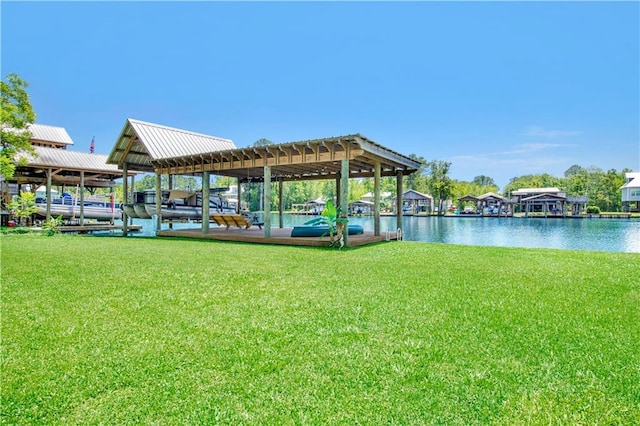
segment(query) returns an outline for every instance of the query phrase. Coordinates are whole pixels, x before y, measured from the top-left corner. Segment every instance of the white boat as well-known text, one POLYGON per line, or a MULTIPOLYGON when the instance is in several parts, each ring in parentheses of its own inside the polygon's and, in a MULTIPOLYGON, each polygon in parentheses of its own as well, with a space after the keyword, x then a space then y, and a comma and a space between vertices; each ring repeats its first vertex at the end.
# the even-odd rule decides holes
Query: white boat
MULTIPOLYGON (((119 206, 110 199, 100 196, 93 196, 84 200, 84 205, 82 211, 84 219, 91 219, 101 221, 111 221, 115 219, 120 219, 120 213, 119 206)), ((63 216, 61 217, 66 220, 73 220, 80 219, 81 213, 81 207, 78 200, 75 200, 69 197, 59 197, 51 200, 49 213, 53 217, 63 216)), ((42 217, 47 217, 47 206, 46 199, 38 198, 36 200, 37 214, 42 217)))
MULTIPOLYGON (((162 193, 162 203, 161 214, 163 220, 198 220, 202 219, 202 192, 178 190, 164 190, 162 193)), ((130 209, 134 210, 135 216, 127 213, 129 217, 150 218, 157 214, 156 203, 156 192, 153 190, 145 190, 147 191, 134 193, 134 203, 124 205, 125 212, 130 209)), ((216 188, 211 190, 209 205, 211 212, 230 213, 235 213, 235 206, 230 204, 220 196, 220 193, 229 189, 227 188, 216 188)))

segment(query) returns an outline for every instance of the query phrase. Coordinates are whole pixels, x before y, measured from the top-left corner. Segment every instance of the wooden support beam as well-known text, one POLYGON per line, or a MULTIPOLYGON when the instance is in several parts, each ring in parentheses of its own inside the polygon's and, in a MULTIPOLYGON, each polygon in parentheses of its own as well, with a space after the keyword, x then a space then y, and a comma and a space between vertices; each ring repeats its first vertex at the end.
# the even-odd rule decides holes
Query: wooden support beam
POLYGON ((156 173, 155 178, 155 190, 156 196, 155 200, 156 212, 156 232, 161 230, 162 224, 162 210, 161 212, 162 204, 162 173, 156 173))
MULTIPOLYGON (((342 213, 346 216, 348 212, 348 205, 349 183, 349 159, 343 159, 341 165, 341 181, 340 202, 340 206, 342 213)), ((348 228, 343 231, 343 237, 344 245, 347 246, 348 244, 348 228)))
POLYGON ((381 178, 381 166, 380 162, 375 162, 374 179, 374 235, 379 236, 381 232, 380 225, 380 200, 381 178))
POLYGON ((279 178, 278 183, 278 202, 279 224, 279 228, 283 228, 283 214, 284 210, 283 189, 283 180, 279 178))
POLYGON ((242 192, 241 190, 242 188, 240 180, 238 178, 237 183, 237 196, 236 209, 236 213, 239 214, 240 213, 241 197, 242 192))
MULTIPOLYGON (((124 204, 128 203, 128 174, 127 165, 126 161, 122 164, 123 180, 123 198, 122 203, 124 204)), ((123 235, 125 238, 128 234, 127 223, 128 225, 128 218, 123 208, 123 235)))
POLYGON ((79 199, 80 205, 80 223, 84 225, 84 198, 85 180, 85 176, 84 171, 81 171, 80 174, 80 201, 79 199))
POLYGON ((271 233, 271 170, 271 166, 264 166, 264 191, 263 196, 264 232, 264 237, 270 237, 271 233))
POLYGON ((403 203, 402 199, 403 193, 403 175, 401 171, 398 171, 396 175, 396 185, 397 195, 396 199, 397 221, 397 229, 402 230, 402 207, 403 203))
POLYGON ((203 173, 202 180, 202 234, 208 234, 209 232, 210 213, 209 209, 210 187, 210 174, 208 171, 203 173))
POLYGON ((46 199, 47 197, 46 208, 46 219, 48 222, 51 218, 51 197, 52 175, 52 169, 50 168, 47 172, 46 199))

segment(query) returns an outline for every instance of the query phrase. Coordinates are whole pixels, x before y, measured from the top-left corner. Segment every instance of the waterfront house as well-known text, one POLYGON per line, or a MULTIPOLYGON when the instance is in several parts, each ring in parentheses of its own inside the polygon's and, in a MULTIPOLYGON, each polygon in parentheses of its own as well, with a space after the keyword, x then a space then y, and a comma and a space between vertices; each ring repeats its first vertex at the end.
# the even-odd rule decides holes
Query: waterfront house
POLYGON ((640 212, 640 172, 630 172, 625 174, 625 184, 621 188, 623 211, 628 212, 640 212))

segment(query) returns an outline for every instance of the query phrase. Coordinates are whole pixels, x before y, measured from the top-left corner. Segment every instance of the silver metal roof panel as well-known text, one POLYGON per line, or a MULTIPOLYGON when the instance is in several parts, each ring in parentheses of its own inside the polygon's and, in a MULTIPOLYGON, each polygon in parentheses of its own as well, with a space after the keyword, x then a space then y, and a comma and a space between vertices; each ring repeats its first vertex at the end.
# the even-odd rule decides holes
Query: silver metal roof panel
POLYGON ((28 157, 28 165, 31 167, 37 166, 42 167, 62 168, 68 170, 89 171, 93 171, 116 174, 120 173, 117 166, 106 163, 107 155, 92 154, 68 150, 36 146, 37 157, 28 157))
POLYGON ((28 125, 28 129, 31 134, 31 139, 36 140, 51 142, 68 145, 74 145, 73 141, 67 132, 63 127, 52 126, 39 124, 34 124, 28 125))
POLYGON ((125 161, 133 168, 137 167, 143 169, 150 168, 152 161, 195 155, 233 149, 237 148, 231 139, 217 137, 133 119, 128 119, 114 147, 107 160, 111 164, 122 165, 125 161))

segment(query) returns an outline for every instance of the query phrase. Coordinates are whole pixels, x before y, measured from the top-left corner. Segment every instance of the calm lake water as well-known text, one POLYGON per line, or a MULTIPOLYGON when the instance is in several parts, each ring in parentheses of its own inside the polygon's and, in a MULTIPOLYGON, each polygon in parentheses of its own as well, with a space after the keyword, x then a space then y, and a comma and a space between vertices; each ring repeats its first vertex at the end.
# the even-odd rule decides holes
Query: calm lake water
MULTIPOLYGON (((417 217, 405 216, 403 220, 404 240, 413 241, 469 245, 587 250, 640 253, 640 220, 594 219, 543 219, 509 218, 445 217, 417 217)), ((133 235, 155 236, 155 220, 134 219, 133 223, 144 226, 142 231, 133 235)), ((313 217, 300 215, 284 215, 284 227, 291 227, 308 221, 313 217)), ((381 219, 381 232, 396 231, 396 217, 384 215, 381 219)), ((373 231, 374 226, 373 217, 350 217, 350 223, 363 225, 364 229, 373 231)), ((175 223, 174 229, 200 227, 197 223, 175 223)), ((272 226, 278 226, 278 215, 272 215, 272 226)), ((165 223, 163 229, 169 228, 165 223)))

